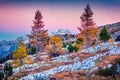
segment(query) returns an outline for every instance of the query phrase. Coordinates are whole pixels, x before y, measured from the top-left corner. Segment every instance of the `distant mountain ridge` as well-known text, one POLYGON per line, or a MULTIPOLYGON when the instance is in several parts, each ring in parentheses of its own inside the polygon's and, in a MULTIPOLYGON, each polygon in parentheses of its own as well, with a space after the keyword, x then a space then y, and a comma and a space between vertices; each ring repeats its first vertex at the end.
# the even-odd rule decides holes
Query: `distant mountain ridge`
POLYGON ((4 40, 0 42, 0 58, 4 58, 2 57, 6 56, 11 53, 16 49, 17 49, 17 41, 8 41, 4 40))
POLYGON ((70 30, 66 29, 59 29, 54 32, 52 32, 52 35, 60 35, 71 34, 70 30))

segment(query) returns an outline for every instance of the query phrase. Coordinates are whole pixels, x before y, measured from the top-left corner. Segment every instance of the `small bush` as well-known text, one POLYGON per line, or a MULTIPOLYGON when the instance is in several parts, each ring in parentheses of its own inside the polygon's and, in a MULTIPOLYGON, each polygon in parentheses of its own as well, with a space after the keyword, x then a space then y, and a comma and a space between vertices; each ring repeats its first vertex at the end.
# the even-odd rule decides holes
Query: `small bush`
POLYGON ((7 63, 6 63, 4 67, 4 72, 6 75, 7 76, 11 76, 13 73, 13 68, 11 64, 7 63))
POLYGON ((12 64, 14 68, 16 68, 20 66, 20 60, 13 60, 12 64))
POLYGON ((111 68, 102 69, 98 70, 98 74, 106 77, 109 76, 115 75, 117 73, 114 67, 109 67, 111 68))
POLYGON ((73 52, 75 48, 74 47, 72 44, 69 44, 68 49, 69 52, 73 52))
POLYGON ((120 34, 116 39, 116 41, 120 41, 120 34))
POLYGON ((36 48, 35 47, 31 47, 30 50, 30 54, 32 54, 32 55, 36 53, 36 48))
POLYGON ((2 80, 4 77, 4 73, 2 72, 0 72, 0 80, 2 80))
POLYGON ((75 52, 79 50, 79 47, 75 45, 74 46, 71 44, 69 44, 68 48, 67 48, 69 52, 71 52, 75 51, 75 52))
POLYGON ((91 46, 95 45, 96 44, 96 40, 94 40, 91 44, 91 46))
POLYGON ((75 46, 74 47, 74 51, 78 51, 79 49, 79 47, 75 46))
POLYGON ((63 44, 63 48, 66 48, 67 45, 64 43, 63 44))
POLYGON ((83 39, 81 38, 79 38, 76 40, 76 44, 79 44, 83 42, 83 39))

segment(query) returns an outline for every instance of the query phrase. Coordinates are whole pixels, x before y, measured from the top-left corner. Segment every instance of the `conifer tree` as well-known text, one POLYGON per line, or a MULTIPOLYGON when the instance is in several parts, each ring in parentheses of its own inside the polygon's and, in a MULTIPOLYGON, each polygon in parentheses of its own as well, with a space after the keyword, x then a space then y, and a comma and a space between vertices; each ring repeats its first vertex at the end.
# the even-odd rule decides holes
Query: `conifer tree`
POLYGON ((13 68, 11 64, 9 63, 5 63, 4 70, 5 78, 7 78, 7 77, 12 75, 13 73, 13 68))
POLYGON ((3 80, 4 76, 4 73, 2 72, 0 72, 0 80, 3 80))
POLYGON ((31 45, 32 46, 36 47, 36 53, 38 53, 38 51, 42 52, 42 50, 43 52, 46 45, 48 42, 48 37, 47 30, 42 29, 44 28, 44 24, 42 20, 43 17, 40 11, 37 10, 35 14, 35 16, 33 22, 35 24, 33 24, 31 33, 28 35, 29 39, 29 41, 31 45))
POLYGON ((18 49, 14 51, 13 56, 13 57, 15 60, 19 60, 21 65, 22 65, 23 62, 22 59, 23 58, 27 56, 26 50, 26 46, 24 44, 21 40, 19 40, 18 45, 18 49))
POLYGON ((72 44, 69 44, 68 48, 67 48, 69 52, 73 52, 75 48, 72 44))
POLYGON ((93 13, 88 3, 86 7, 84 10, 85 12, 80 16, 81 22, 81 27, 79 27, 77 28, 81 31, 80 32, 84 30, 85 31, 86 41, 86 48, 88 48, 90 44, 89 43, 90 39, 89 41, 89 34, 90 36, 89 29, 91 27, 95 27, 95 24, 92 17, 93 15, 93 13))
POLYGON ((104 41, 102 42, 107 42, 110 38, 111 36, 110 35, 107 31, 106 27, 104 27, 99 35, 100 40, 104 41))

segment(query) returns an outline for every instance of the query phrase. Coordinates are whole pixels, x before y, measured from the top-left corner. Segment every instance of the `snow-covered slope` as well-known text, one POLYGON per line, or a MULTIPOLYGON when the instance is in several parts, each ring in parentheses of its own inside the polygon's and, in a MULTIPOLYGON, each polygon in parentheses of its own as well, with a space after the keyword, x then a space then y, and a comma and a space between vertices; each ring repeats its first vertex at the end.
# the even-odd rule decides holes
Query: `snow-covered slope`
MULTIPOLYGON (((91 72, 98 69, 99 68, 95 66, 95 60, 99 59, 97 58, 101 59, 103 55, 104 57, 107 53, 111 53, 108 55, 115 54, 120 54, 120 47, 114 46, 119 43, 110 44, 108 43, 103 43, 99 45, 98 46, 86 49, 81 51, 82 52, 87 52, 94 53, 100 50, 105 50, 106 48, 110 50, 110 51, 104 53, 98 54, 92 57, 90 57, 86 59, 81 62, 78 60, 79 61, 72 63, 74 64, 64 65, 48 70, 44 71, 39 73, 31 74, 20 79, 21 80, 49 80, 49 76, 59 72, 70 71, 83 70, 87 70, 85 71, 91 72)), ((58 57, 59 60, 57 61, 61 60, 63 60, 59 58, 61 57, 58 57)))
POLYGON ((106 49, 112 50, 110 49, 114 49, 118 46, 114 46, 119 43, 120 43, 120 42, 114 42, 114 44, 112 43, 101 43, 101 44, 94 47, 91 47, 87 49, 83 49, 81 52, 94 53, 98 51, 102 51, 106 49))

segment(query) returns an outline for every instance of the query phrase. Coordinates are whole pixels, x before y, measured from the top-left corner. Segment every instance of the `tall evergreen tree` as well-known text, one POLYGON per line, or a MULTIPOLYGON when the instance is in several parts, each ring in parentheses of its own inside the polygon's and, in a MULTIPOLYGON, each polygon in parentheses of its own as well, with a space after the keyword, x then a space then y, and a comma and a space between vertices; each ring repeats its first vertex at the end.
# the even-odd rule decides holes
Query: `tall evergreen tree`
POLYGON ((92 17, 93 15, 93 13, 88 3, 86 7, 84 10, 85 12, 80 16, 81 22, 81 27, 79 27, 77 28, 81 31, 80 32, 84 30, 85 30, 86 34, 85 32, 86 40, 86 48, 88 48, 90 44, 89 43, 89 34, 90 36, 89 29, 91 27, 95 27, 95 24, 92 17))
POLYGON ((42 20, 43 17, 40 11, 37 10, 35 14, 34 21, 33 19, 34 26, 33 24, 31 34, 28 35, 29 39, 29 41, 31 45, 32 46, 36 47, 36 52, 37 54, 39 50, 40 52, 44 51, 44 48, 48 42, 48 37, 47 30, 42 29, 44 28, 44 24, 42 20))
POLYGON ((104 27, 99 35, 100 40, 104 41, 102 42, 107 42, 110 38, 111 36, 110 35, 107 31, 106 27, 104 27))

